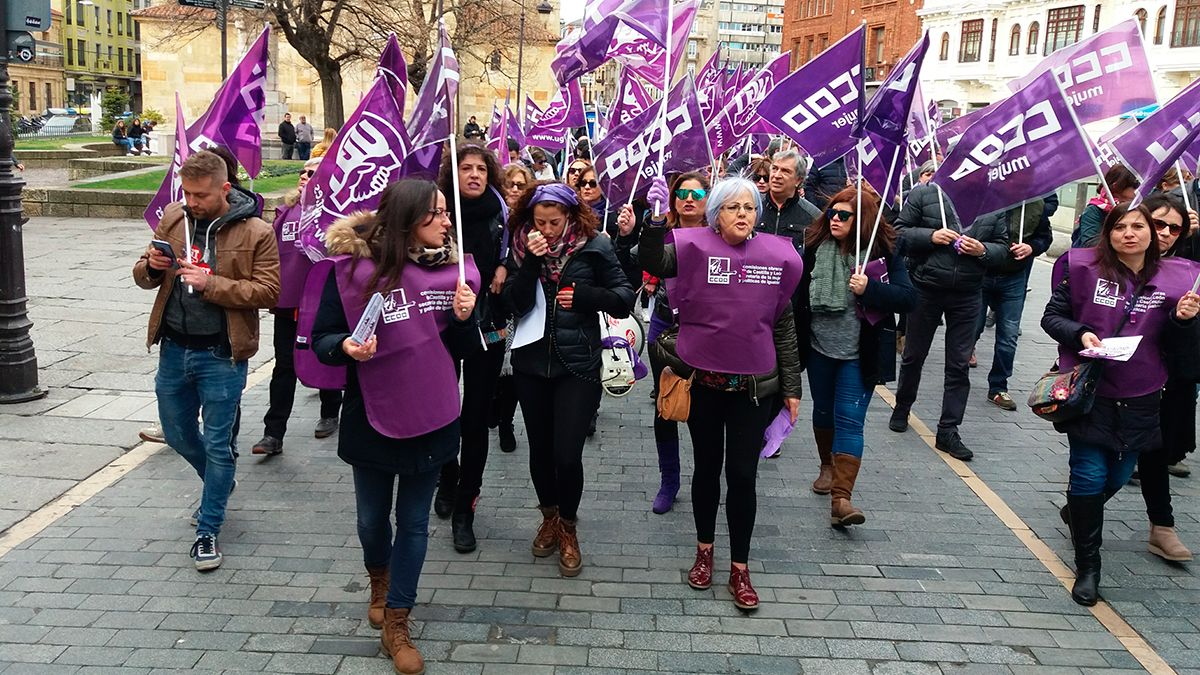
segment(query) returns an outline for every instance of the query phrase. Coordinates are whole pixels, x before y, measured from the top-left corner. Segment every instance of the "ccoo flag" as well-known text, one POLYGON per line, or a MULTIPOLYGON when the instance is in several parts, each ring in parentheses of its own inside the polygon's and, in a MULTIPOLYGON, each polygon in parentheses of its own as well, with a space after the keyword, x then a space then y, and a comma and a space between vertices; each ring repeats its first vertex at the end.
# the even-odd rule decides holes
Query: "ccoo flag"
POLYGON ((1153 113, 1119 136, 1110 141, 1110 145, 1125 166, 1134 172, 1142 180, 1133 203, 1138 203, 1154 189, 1165 172, 1175 164, 1189 147, 1195 143, 1200 130, 1200 80, 1190 85, 1153 113))
POLYGON ((928 32, 925 32, 920 40, 893 68, 866 107, 863 119, 856 121, 853 133, 860 136, 862 132, 869 132, 895 146, 903 145, 909 123, 911 110, 917 95, 922 65, 929 46, 928 32))
POLYGON ((176 92, 176 110, 174 144, 174 152, 171 166, 157 192, 143 214, 152 231, 156 229, 161 220, 166 207, 171 203, 183 200, 182 186, 180 181, 179 172, 182 165, 190 155, 190 149, 188 144, 187 133, 178 92, 176 92))
POLYGON ((862 88, 862 77, 860 61, 866 26, 860 26, 783 80, 758 104, 757 113, 806 150, 813 158, 813 166, 818 168, 829 164, 854 147, 856 140, 849 134, 855 122, 862 88))
POLYGON ((767 127, 756 111, 764 97, 781 81, 786 77, 791 53, 784 53, 778 55, 769 63, 746 80, 746 84, 733 95, 720 111, 713 116, 706 126, 706 130, 713 153, 718 155, 744 139, 752 132, 779 133, 772 127, 767 127))
POLYGON ((955 206, 961 223, 966 228, 979 216, 995 212, 1046 194, 1065 184, 1092 174, 1096 171, 1089 143, 1075 123, 1070 107, 1053 72, 1047 71, 1006 99, 993 104, 964 133, 931 180, 939 186, 955 206))
POLYGON ((262 167, 261 146, 261 127, 266 101, 268 42, 271 28, 268 24, 218 90, 209 109, 186 130, 192 150, 200 150, 215 145, 221 145, 230 150, 251 177, 257 176, 262 167))

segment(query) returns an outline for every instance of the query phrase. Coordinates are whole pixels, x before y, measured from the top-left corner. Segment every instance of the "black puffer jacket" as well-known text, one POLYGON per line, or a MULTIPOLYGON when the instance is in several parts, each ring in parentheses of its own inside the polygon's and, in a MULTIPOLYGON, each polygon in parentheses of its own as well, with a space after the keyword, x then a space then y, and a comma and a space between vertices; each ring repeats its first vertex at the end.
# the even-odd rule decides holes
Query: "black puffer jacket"
MULTIPOLYGON (((480 274, 481 290, 478 294, 475 315, 482 330, 486 332, 496 330, 505 326, 508 316, 501 303, 488 289, 492 281, 496 269, 501 263, 501 250, 504 227, 504 220, 500 197, 490 189, 486 189, 481 197, 475 199, 461 198, 462 207, 463 239, 461 250, 473 256, 473 260, 480 274)), ((448 204, 453 204, 453 194, 445 196, 448 204)))
POLYGON ((768 194, 764 199, 762 213, 755 227, 755 232, 779 235, 791 239, 797 251, 802 253, 805 230, 813 222, 820 217, 821 210, 797 194, 788 199, 781 207, 777 206, 768 194))
POLYGON ((597 235, 566 263, 558 285, 544 283, 539 279, 543 258, 527 255, 519 266, 511 252, 506 265, 510 271, 500 296, 503 302, 519 319, 533 310, 536 292, 545 293, 547 310, 545 335, 535 343, 513 350, 511 360, 514 371, 550 378, 568 375, 597 378, 601 366, 600 327, 598 312, 604 312, 616 318, 624 318, 630 315, 635 295, 618 261, 610 238, 597 235), (569 310, 560 307, 555 299, 559 289, 574 284, 573 308, 569 310))
POLYGON ((847 174, 844 159, 840 158, 822 168, 810 170, 804 182, 804 189, 805 199, 820 211, 824 209, 829 199, 847 186, 847 174))
MULTIPOLYGON (((972 291, 980 289, 986 271, 1001 264, 1008 259, 1008 227, 1001 214, 994 214, 978 218, 967 231, 967 235, 982 242, 986 251, 983 257, 960 255, 952 245, 935 245, 932 241, 932 234, 941 227, 941 211, 938 204, 940 192, 934 185, 920 185, 912 190, 895 225, 899 235, 899 250, 909 261, 910 274, 915 286, 944 291, 972 291)), ((962 230, 951 202, 942 195, 947 226, 957 231, 962 230)))

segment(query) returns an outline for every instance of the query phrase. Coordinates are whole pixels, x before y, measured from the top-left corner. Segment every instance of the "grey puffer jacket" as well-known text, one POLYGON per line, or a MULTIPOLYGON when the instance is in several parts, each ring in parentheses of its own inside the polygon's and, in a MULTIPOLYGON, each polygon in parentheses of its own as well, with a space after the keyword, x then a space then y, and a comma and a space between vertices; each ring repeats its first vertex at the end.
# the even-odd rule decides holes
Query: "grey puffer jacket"
MULTIPOLYGON (((911 278, 916 286, 932 290, 961 292, 979 290, 987 270, 1002 265, 1008 258, 1008 227, 1002 213, 979 217, 964 233, 984 244, 985 253, 982 257, 960 255, 952 245, 935 245, 932 240, 933 233, 942 227, 941 210, 938 203, 940 192, 934 185, 920 185, 912 190, 895 224, 899 237, 899 251, 907 257, 911 278)), ((942 195, 947 226, 955 231, 964 232, 949 200, 942 195)))

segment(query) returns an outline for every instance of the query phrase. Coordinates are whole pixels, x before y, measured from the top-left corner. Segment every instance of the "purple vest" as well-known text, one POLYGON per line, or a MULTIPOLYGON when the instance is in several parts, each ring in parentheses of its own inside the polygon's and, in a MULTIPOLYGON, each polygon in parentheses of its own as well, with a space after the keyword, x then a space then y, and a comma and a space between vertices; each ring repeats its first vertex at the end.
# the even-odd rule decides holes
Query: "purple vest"
POLYGON ((763 374, 771 371, 777 366, 773 332, 775 323, 785 310, 801 279, 804 264, 789 239, 775 235, 759 234, 737 246, 730 246, 711 227, 675 229, 674 234, 678 273, 669 286, 672 307, 677 310, 680 328, 677 344, 678 355, 688 365, 709 371, 734 374, 763 374))
MULTIPOLYGON (((1167 379, 1167 370, 1161 354, 1161 334, 1180 297, 1190 290, 1200 270, 1200 265, 1181 258, 1167 258, 1160 260, 1157 272, 1142 290, 1128 320, 1118 335, 1125 337, 1139 335, 1144 337, 1133 356, 1126 362, 1106 361, 1103 375, 1097 389, 1097 394, 1110 398, 1129 398, 1149 394, 1163 387, 1167 379)), ((1102 278, 1093 248, 1079 248, 1068 251, 1068 263, 1073 319, 1089 326, 1100 339, 1113 337, 1135 290, 1127 279, 1113 280, 1102 278)), ((1082 360, 1078 355, 1079 345, 1065 346, 1059 345, 1060 366, 1065 370, 1074 367, 1082 360)), ((1056 285, 1061 279, 1060 273, 1054 276, 1056 285)))
POLYGON ((313 264, 297 245, 300 222, 300 208, 298 204, 290 207, 280 205, 273 224, 279 252, 281 288, 279 298, 276 304, 276 308, 295 308, 299 306, 306 278, 313 264))
POLYGON ((340 390, 346 388, 346 368, 342 366, 330 366, 319 361, 312 347, 312 332, 324 287, 333 267, 333 260, 327 258, 312 266, 303 284, 297 319, 297 328, 294 355, 294 367, 298 380, 306 387, 324 390, 340 390))

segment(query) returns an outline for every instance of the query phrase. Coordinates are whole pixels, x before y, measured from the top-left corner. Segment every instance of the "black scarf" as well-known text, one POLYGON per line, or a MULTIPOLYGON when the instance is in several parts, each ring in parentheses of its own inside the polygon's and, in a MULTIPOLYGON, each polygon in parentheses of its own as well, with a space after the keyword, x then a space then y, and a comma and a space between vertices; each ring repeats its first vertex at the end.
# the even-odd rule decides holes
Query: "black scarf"
MULTIPOLYGON (((461 197, 461 214, 464 225, 471 223, 488 223, 501 213, 501 204, 500 199, 490 187, 485 187, 485 191, 480 197, 474 198, 461 197)), ((453 204, 453 194, 447 197, 449 203, 453 204)))

